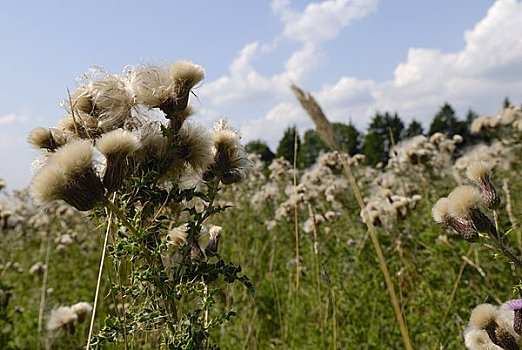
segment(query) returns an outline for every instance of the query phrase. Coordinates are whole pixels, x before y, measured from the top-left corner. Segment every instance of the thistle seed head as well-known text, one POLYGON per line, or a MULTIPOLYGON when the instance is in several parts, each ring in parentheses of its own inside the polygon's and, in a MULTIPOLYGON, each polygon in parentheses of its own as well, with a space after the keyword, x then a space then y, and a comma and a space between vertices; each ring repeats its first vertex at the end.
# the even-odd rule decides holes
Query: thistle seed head
POLYGON ((99 151, 107 158, 112 157, 120 158, 124 158, 128 156, 138 149, 140 145, 138 138, 132 133, 128 131, 121 129, 117 129, 102 135, 99 139, 96 140, 96 146, 99 151))
POLYGON ((64 200, 79 210, 90 210, 104 199, 104 190, 100 180, 95 173, 93 166, 93 147, 89 141, 81 140, 77 140, 67 144, 56 151, 48 160, 34 177, 32 182, 30 191, 33 198, 38 205, 43 205, 54 200, 60 199, 64 200))
POLYGON ((457 187, 448 195, 449 205, 449 212, 451 216, 458 218, 469 218, 470 213, 472 209, 478 209, 482 203, 481 193, 476 187, 467 185, 462 185, 457 187))

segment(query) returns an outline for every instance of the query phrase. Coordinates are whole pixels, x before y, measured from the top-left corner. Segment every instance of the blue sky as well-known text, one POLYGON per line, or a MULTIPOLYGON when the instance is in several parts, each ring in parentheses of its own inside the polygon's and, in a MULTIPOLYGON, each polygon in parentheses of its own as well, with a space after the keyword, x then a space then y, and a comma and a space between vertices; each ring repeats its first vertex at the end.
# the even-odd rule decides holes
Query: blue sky
POLYGON ((75 78, 92 66, 104 66, 109 72, 118 73, 128 64, 172 62, 181 59, 188 59, 206 67, 206 80, 196 91, 199 99, 192 101, 198 112, 193 118, 209 126, 220 117, 225 117, 242 132, 245 142, 261 137, 274 148, 287 125, 296 124, 302 132, 311 125, 289 90, 291 80, 315 95, 332 121, 353 122, 363 131, 375 111, 397 111, 406 122, 414 118, 427 125, 441 104, 448 100, 462 116, 470 107, 480 114, 496 114, 505 95, 516 103, 522 103, 522 3, 516 0, 451 0, 429 1, 407 0, 363 0, 181 1, 14 1, 2 1, 0 16, 0 148, 0 177, 7 181, 9 188, 19 188, 28 184, 31 177, 30 163, 37 153, 25 143, 27 132, 37 126, 53 126, 65 115, 58 103, 66 97, 66 88, 75 89, 75 78))

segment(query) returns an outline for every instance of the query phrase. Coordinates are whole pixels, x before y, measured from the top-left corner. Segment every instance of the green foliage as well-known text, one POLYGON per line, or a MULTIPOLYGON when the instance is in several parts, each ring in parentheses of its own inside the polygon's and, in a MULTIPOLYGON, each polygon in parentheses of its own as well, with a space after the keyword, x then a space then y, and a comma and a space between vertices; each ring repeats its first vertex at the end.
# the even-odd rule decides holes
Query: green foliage
POLYGON ((275 154, 273 153, 265 142, 261 140, 256 140, 248 142, 245 146, 245 151, 249 153, 259 154, 261 156, 261 160, 264 162, 269 163, 275 158, 275 154))
POLYGON ((278 145, 276 153, 276 157, 282 157, 288 161, 289 161, 292 165, 294 161, 295 149, 298 155, 301 147, 301 141, 299 136, 298 131, 296 126, 293 126, 286 129, 278 145))
POLYGON ((401 119, 396 113, 392 115, 386 111, 384 114, 378 113, 373 117, 369 125, 367 133, 364 139, 363 148, 367 164, 374 165, 381 162, 385 165, 389 157, 389 152, 394 143, 397 144, 402 139, 404 132, 404 125, 401 119))
MULTIPOLYGON (((326 152, 330 150, 328 146, 324 143, 314 129, 308 129, 304 135, 300 153, 300 168, 306 168, 312 165, 315 161, 318 155, 322 152, 326 152)), ((359 154, 360 140, 360 132, 352 124, 334 123, 332 125, 337 140, 345 152, 351 155, 359 154)))
POLYGON ((411 138, 418 135, 422 135, 424 132, 422 125, 417 121, 414 119, 413 119, 408 126, 405 133, 405 138, 411 138))
POLYGON ((467 133, 468 126, 466 122, 461 121, 458 119, 454 110, 450 104, 446 102, 441 106, 439 110, 435 115, 430 125, 428 134, 432 135, 435 133, 440 132, 446 134, 449 138, 456 134, 462 135, 467 133))

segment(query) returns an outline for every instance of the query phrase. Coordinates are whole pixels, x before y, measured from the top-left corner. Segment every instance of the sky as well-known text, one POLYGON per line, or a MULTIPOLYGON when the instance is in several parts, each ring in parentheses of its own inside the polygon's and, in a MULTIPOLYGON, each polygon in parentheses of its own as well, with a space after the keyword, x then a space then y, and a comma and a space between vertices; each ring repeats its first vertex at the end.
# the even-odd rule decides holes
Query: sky
POLYGON ((294 0, 248 1, 243 0, 139 1, 92 0, 88 2, 66 1, 4 0, 0 12, 0 175, 6 182, 10 190, 29 185, 32 176, 31 163, 38 153, 26 143, 27 132, 38 126, 53 127, 66 114, 59 104, 76 86, 76 78, 93 66, 100 66, 112 73, 120 73, 128 65, 144 63, 168 63, 183 59, 202 65, 206 72, 206 79, 195 91, 197 98, 191 101, 197 112, 192 118, 209 127, 220 118, 224 118, 241 131, 244 142, 262 138, 274 150, 286 127, 296 125, 301 133, 313 126, 289 89, 292 81, 315 96, 330 120, 354 124, 363 132, 375 112, 397 112, 406 123, 414 119, 427 126, 442 104, 449 102, 461 117, 471 108, 480 115, 497 113, 505 96, 518 105, 522 100, 522 2, 515 0, 448 0, 430 1, 408 0, 294 0))

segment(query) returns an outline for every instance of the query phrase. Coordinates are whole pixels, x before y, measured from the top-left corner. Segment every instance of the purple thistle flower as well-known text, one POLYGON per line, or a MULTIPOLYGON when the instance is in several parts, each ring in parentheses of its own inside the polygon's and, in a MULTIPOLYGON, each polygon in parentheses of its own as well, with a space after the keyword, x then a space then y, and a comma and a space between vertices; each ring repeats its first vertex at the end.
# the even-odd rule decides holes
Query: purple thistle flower
POLYGON ((522 299, 515 299, 507 302, 507 304, 510 310, 514 310, 513 311, 522 309, 522 299))
POLYGON ((522 299, 515 299, 507 302, 509 309, 514 311, 514 320, 513 327, 516 333, 517 333, 522 336, 522 299))

